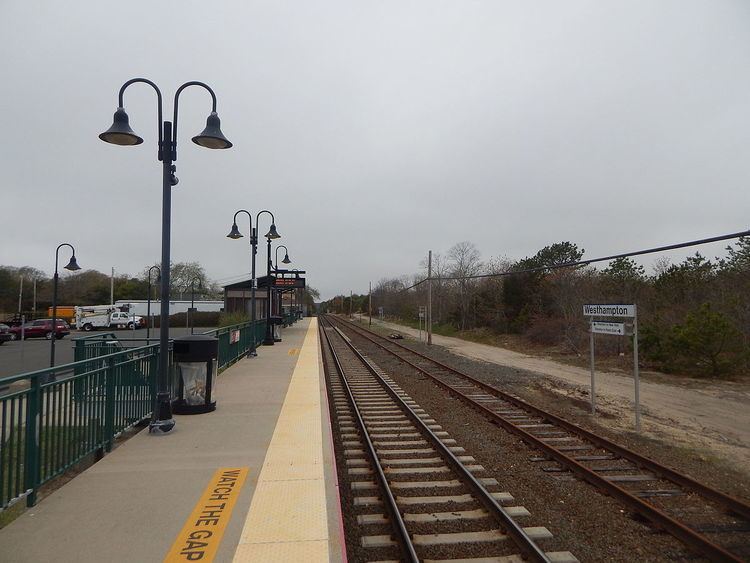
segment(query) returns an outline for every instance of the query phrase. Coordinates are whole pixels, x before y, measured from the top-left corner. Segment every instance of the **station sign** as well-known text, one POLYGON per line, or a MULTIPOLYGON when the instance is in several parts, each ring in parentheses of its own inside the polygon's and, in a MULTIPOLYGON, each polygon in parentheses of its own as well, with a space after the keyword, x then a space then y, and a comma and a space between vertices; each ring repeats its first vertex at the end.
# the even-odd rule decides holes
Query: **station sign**
POLYGON ((583 306, 583 312, 584 316, 592 316, 615 317, 631 318, 635 317, 636 313, 635 305, 607 304, 587 304, 583 306))
POLYGON ((289 277, 275 276, 271 276, 263 276, 258 278, 257 283, 258 288, 268 288, 269 286, 274 289, 305 289, 305 277, 289 277))
POLYGON ((619 335, 623 336, 626 334, 625 329, 625 324, 623 323, 606 322, 598 321, 593 321, 591 325, 591 330, 593 333, 614 335, 619 335))
POLYGON ((276 277, 273 283, 273 287, 279 289, 300 289, 305 288, 305 278, 282 278, 276 277))

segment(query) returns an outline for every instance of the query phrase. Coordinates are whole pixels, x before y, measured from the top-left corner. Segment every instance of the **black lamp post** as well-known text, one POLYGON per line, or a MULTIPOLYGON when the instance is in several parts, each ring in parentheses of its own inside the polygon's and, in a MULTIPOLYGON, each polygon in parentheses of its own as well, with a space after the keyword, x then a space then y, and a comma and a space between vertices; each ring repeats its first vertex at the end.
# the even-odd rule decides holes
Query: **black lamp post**
MULTIPOLYGON (((57 337, 57 312, 58 274, 58 266, 59 250, 64 246, 68 246, 73 252, 68 264, 63 268, 73 271, 81 269, 76 260, 74 247, 68 243, 62 243, 56 248, 55 257, 55 270, 53 280, 52 320, 51 342, 50 367, 54 367, 55 363, 55 344, 57 337)), ((54 381, 54 373, 50 379, 54 381)))
MULTIPOLYGON (((227 237, 233 239, 238 239, 243 237, 237 226, 236 220, 238 213, 246 213, 250 221, 251 265, 251 322, 254 330, 256 315, 256 276, 255 257, 257 253, 257 245, 258 241, 257 232, 257 227, 260 215, 267 212, 271 217, 271 225, 268 232, 265 236, 268 244, 268 252, 267 256, 268 260, 267 270, 270 281, 271 259, 271 240, 281 238, 276 229, 274 213, 264 209, 256 214, 256 227, 252 227, 252 215, 247 210, 241 209, 234 214, 233 223, 231 230, 227 237)), ((271 289, 269 286, 268 291, 268 298, 266 301, 266 332, 264 344, 274 344, 272 329, 270 322, 270 307, 271 289)), ((257 356, 255 348, 255 336, 253 331, 253 336, 248 356, 257 356)))
MULTIPOLYGON (((285 252, 285 255, 282 261, 283 264, 287 264, 291 263, 288 254, 288 248, 284 245, 278 245, 275 250, 275 270, 278 271, 278 252, 280 248, 284 248, 285 252)), ((282 303, 283 295, 281 292, 278 292, 277 299, 277 309, 279 313, 283 315, 283 301, 282 303)))
POLYGON ((160 343, 159 368, 156 399, 149 431, 153 433, 166 433, 173 429, 175 424, 171 410, 169 384, 169 329, 170 261, 171 201, 171 187, 177 185, 176 167, 173 163, 177 160, 177 129, 179 96, 184 89, 190 86, 199 86, 208 91, 212 99, 212 109, 203 132, 192 138, 193 142, 206 148, 215 149, 229 149, 233 144, 221 133, 220 120, 216 112, 216 96, 212 89, 204 83, 195 81, 186 82, 175 91, 172 122, 163 120, 162 97, 161 91, 152 81, 142 78, 134 78, 123 84, 118 95, 118 107, 114 115, 113 125, 98 137, 104 141, 118 145, 137 145, 142 143, 143 139, 134 133, 129 124, 129 118, 124 109, 123 96, 125 89, 133 83, 144 83, 149 85, 156 91, 158 108, 158 160, 163 163, 162 217, 161 301, 160 306, 160 343))
POLYGON ((202 282, 200 278, 193 278, 190 283, 191 289, 191 306, 189 314, 190 324, 190 333, 194 335, 194 304, 195 286, 195 282, 198 281, 198 288, 202 290, 202 282))
POLYGON ((287 246, 283 245, 278 245, 275 250, 275 270, 278 270, 278 252, 280 248, 284 248, 285 250, 285 255, 282 261, 283 264, 287 264, 291 263, 291 260, 289 259, 287 246))
POLYGON ((150 335, 150 331, 152 326, 151 307, 151 273, 154 269, 158 270, 156 281, 159 282, 161 281, 161 271, 159 266, 154 265, 148 269, 148 284, 147 307, 147 344, 149 343, 150 335))

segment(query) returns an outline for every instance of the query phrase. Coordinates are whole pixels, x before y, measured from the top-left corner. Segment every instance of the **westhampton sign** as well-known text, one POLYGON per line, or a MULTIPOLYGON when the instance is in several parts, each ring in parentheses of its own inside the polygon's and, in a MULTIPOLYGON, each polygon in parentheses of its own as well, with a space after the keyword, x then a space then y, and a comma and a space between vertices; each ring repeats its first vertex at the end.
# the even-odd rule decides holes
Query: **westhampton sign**
POLYGON ((595 415, 596 407, 595 362, 595 334, 601 334, 617 336, 633 336, 633 366, 634 388, 635 418, 636 431, 640 432, 640 404, 639 381, 638 350, 638 333, 637 308, 635 304, 584 304, 583 309, 584 316, 589 317, 590 329, 590 358, 591 390, 590 394, 591 404, 591 413, 595 415), (633 321, 615 322, 600 319, 622 318, 631 319, 633 321))
POLYGON ((583 306, 583 316, 619 317, 631 318, 635 317, 635 305, 600 304, 587 304, 583 306))

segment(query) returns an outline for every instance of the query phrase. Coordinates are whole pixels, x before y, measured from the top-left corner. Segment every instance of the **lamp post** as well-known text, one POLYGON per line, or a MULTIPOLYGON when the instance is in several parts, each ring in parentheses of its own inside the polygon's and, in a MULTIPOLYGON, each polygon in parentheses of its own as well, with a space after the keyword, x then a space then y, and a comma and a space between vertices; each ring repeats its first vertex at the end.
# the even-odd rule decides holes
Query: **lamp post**
POLYGON ((161 271, 159 266, 154 265, 148 269, 148 284, 147 307, 147 346, 150 338, 150 331, 152 326, 151 307, 151 273, 154 269, 158 270, 156 281, 159 282, 161 281, 161 271))
MULTIPOLYGON (((274 270, 278 272, 278 252, 280 248, 284 248, 285 252, 285 255, 282 261, 283 264, 287 264, 291 263, 288 254, 288 248, 284 245, 278 245, 275 250, 274 254, 275 258, 275 265, 274 270)), ((279 313, 283 315, 283 294, 280 292, 278 292, 277 299, 277 309, 279 313)))
MULTIPOLYGON (((236 222, 238 214, 244 213, 248 216, 250 224, 251 266, 251 322, 253 334, 250 347, 247 356, 249 357, 257 355, 255 344, 256 296, 256 268, 255 257, 257 253, 257 245, 258 241, 257 232, 257 227, 260 215, 267 212, 271 217, 271 225, 268 232, 265 236, 268 241, 269 277, 270 275, 270 240, 280 238, 275 225, 275 218, 272 212, 265 210, 258 212, 256 216, 256 227, 253 227, 252 220, 252 214, 244 208, 235 212, 231 230, 227 237, 233 239, 238 239, 244 237, 239 230, 236 222)), ((266 341, 268 338, 268 329, 270 321, 270 309, 268 305, 270 297, 270 289, 269 287, 266 311, 267 311, 266 328, 266 341)))
MULTIPOLYGON (((71 271, 79 270, 80 266, 77 264, 74 247, 68 243, 62 243, 56 248, 55 257, 55 270, 53 280, 52 321, 50 364, 50 368, 55 366, 55 344, 57 337, 57 304, 58 282, 59 277, 58 272, 58 266, 59 250, 64 246, 68 246, 72 251, 72 255, 68 263, 64 268, 71 271)), ((49 380, 54 380, 54 374, 52 374, 49 380)))
POLYGON ((278 245, 275 250, 275 270, 278 270, 278 252, 280 248, 284 248, 285 250, 285 255, 282 261, 283 264, 287 264, 291 263, 291 260, 289 259, 287 246, 283 245, 278 245))
POLYGON ((229 149, 233 144, 221 133, 220 120, 216 112, 216 96, 212 89, 206 84, 196 81, 186 82, 175 91, 172 122, 163 120, 162 95, 160 90, 152 81, 142 78, 134 78, 124 83, 118 94, 118 107, 114 115, 114 122, 110 128, 99 135, 100 139, 109 143, 128 146, 141 144, 143 140, 130 128, 128 116, 124 109, 123 96, 127 87, 134 83, 146 83, 155 90, 157 96, 158 124, 158 148, 157 157, 162 163, 162 236, 159 369, 155 404, 148 432, 160 434, 169 432, 175 425, 171 410, 169 386, 169 351, 170 245, 171 215, 171 188, 179 183, 176 173, 177 148, 178 103, 181 92, 189 86, 199 86, 208 91, 212 99, 212 110, 207 120, 205 129, 198 135, 192 138, 193 142, 206 148, 215 149, 229 149))
POLYGON ((198 288, 202 290, 202 282, 200 278, 193 278, 190 283, 191 287, 191 306, 189 314, 190 316, 190 333, 194 335, 194 304, 195 286, 195 282, 198 281, 198 288))

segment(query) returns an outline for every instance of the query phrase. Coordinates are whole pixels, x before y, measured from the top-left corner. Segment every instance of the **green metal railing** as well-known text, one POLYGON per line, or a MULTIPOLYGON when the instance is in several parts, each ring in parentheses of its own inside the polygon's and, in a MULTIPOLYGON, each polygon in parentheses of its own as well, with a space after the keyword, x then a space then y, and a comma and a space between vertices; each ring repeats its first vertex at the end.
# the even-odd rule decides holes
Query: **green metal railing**
MULTIPOLYGON (((69 364, 0 379, 0 388, 7 387, 8 391, 0 397, 0 511, 25 498, 29 506, 35 505, 38 489, 92 453, 102 454, 111 450, 114 440, 125 430, 149 418, 152 413, 158 369, 159 343, 127 348, 122 345, 139 340, 119 341, 113 333, 102 333, 74 339, 75 361, 69 364)), ((265 335, 265 320, 246 322, 205 332, 219 339, 218 363, 220 372, 245 356, 253 344, 260 347, 265 335)), ((170 357, 170 386, 174 395, 176 383, 170 357)))
POLYGON ((218 362, 218 368, 220 372, 245 356, 251 347, 256 348, 261 345, 264 339, 266 326, 265 319, 255 321, 254 327, 252 322, 241 323, 208 331, 201 334, 214 336, 219 339, 218 362))
POLYGON ((59 475, 90 454, 110 451, 114 441, 122 432, 148 418, 152 410, 155 380, 158 367, 158 344, 112 353, 61 366, 4 378, 0 382, 10 387, 10 392, 0 397, 0 510, 25 497, 29 506, 35 505, 38 488, 59 475))
POLYGON ((298 311, 288 311, 283 314, 283 322, 282 326, 285 327, 291 326, 301 319, 299 316, 298 311))
POLYGON ((100 333, 88 336, 80 337, 73 339, 74 345, 74 362, 76 362, 117 352, 123 350, 124 346, 114 333, 111 332, 107 333, 100 333))

